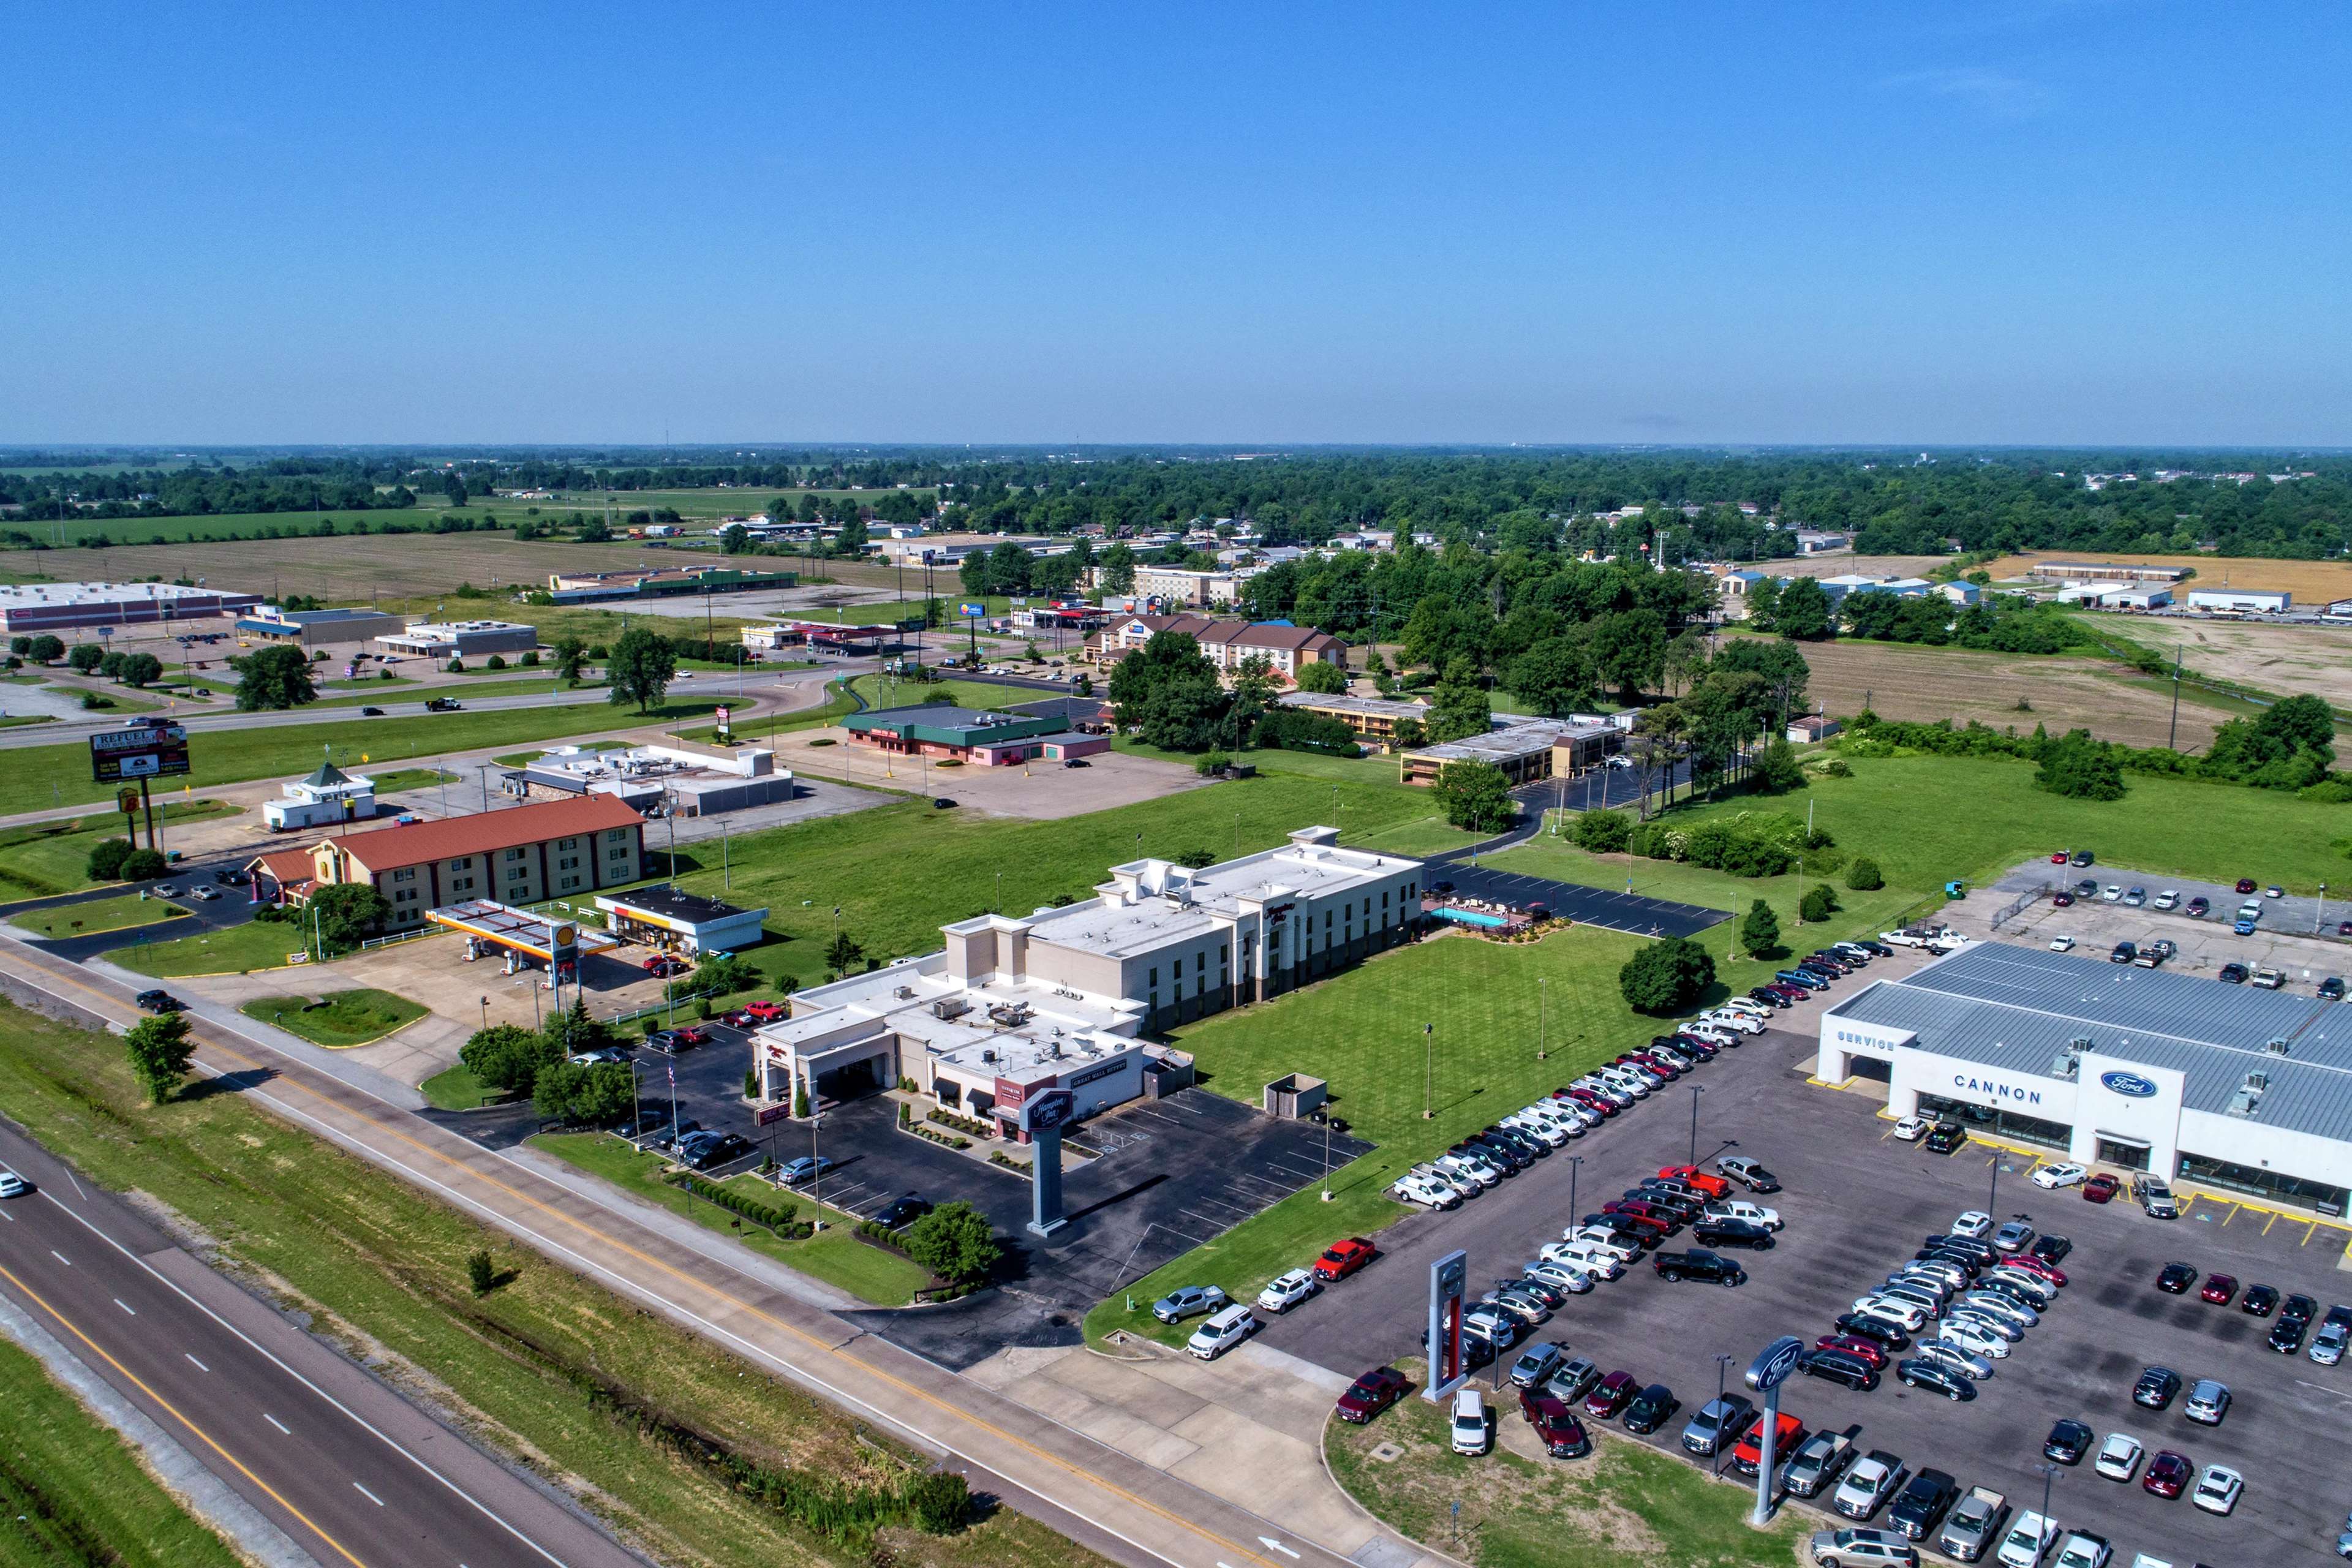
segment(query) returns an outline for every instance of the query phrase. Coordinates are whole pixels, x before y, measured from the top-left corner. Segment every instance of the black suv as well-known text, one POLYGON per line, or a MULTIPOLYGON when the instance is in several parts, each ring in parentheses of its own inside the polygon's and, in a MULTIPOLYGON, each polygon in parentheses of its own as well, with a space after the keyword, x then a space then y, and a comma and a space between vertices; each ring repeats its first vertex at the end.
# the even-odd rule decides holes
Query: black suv
POLYGON ((1924 1140, 1925 1147, 1937 1154, 1950 1155, 1966 1142, 1966 1131, 1956 1122, 1944 1121, 1937 1123, 1924 1140))
POLYGON ((1653 1384, 1646 1386, 1624 1409, 1622 1419, 1627 1431, 1641 1435, 1654 1434, 1673 1414, 1678 1406, 1678 1402, 1665 1384, 1653 1384))
POLYGON ((1841 1384, 1858 1392, 1868 1392, 1875 1388, 1881 1380, 1878 1372, 1861 1357, 1851 1352, 1832 1349, 1818 1349, 1803 1354, 1800 1359, 1800 1369, 1811 1375, 1841 1384))
POLYGON ((2132 1396, 2135 1404, 2149 1410, 2164 1410, 2181 1388, 2182 1380, 2179 1374, 2168 1368, 2152 1365, 2145 1369, 2136 1383, 2132 1396))
POLYGON ((1767 1250, 1775 1247, 1775 1237, 1764 1227, 1744 1220, 1727 1218, 1703 1221, 1693 1229, 1693 1239, 1704 1247, 1746 1248, 1755 1250, 1767 1250))
POLYGON ((1680 1253, 1659 1253, 1654 1259, 1654 1269, 1661 1279, 1669 1280, 1688 1279, 1735 1287, 1746 1281, 1745 1270, 1732 1261, 1707 1251, 1692 1250, 1680 1253))
POLYGON ((874 1222, 889 1230, 901 1229, 929 1213, 934 1205, 916 1194, 908 1194, 896 1200, 874 1216, 874 1222))
POLYGON ((690 1170, 702 1171, 730 1163, 753 1151, 753 1144, 739 1133, 728 1132, 697 1144, 683 1154, 682 1161, 690 1170))
POLYGON ((2042 1454, 2050 1459, 2070 1466, 2079 1464, 2096 1438, 2093 1429, 2083 1422, 2071 1419, 2061 1419, 2054 1424, 2042 1447, 2042 1454))
POLYGON ((1958 1497, 1959 1489, 1954 1477, 1930 1467, 1918 1469, 1887 1511, 1887 1521, 1910 1541, 1920 1541, 1927 1537, 1958 1497))
POLYGON ((134 1004, 148 1013, 160 1015, 184 1011, 184 1005, 167 992, 160 989, 151 989, 138 994, 134 998, 134 1004))

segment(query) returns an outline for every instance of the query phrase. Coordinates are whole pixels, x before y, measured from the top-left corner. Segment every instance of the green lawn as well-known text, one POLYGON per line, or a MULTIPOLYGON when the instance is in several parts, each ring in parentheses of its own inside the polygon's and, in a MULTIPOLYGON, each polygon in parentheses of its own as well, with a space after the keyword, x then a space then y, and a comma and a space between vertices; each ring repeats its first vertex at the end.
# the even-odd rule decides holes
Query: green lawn
POLYGON ((863 675, 849 683, 871 710, 939 703, 982 710, 1009 709, 1022 703, 1044 700, 1055 694, 1044 691, 950 679, 927 683, 909 680, 895 680, 881 675, 863 675))
MULTIPOLYGON (((1416 1380, 1416 1392, 1363 1427, 1329 1420, 1322 1442, 1331 1474, 1350 1495, 1392 1529, 1479 1568, 1633 1568, 1670 1563, 1717 1568, 1785 1568, 1811 1516, 1793 1508, 1763 1531, 1748 1525, 1751 1486, 1710 1479, 1701 1468, 1604 1429, 1591 1458, 1566 1461, 1523 1458, 1498 1445, 1486 1457, 1466 1458, 1449 1451, 1446 1411, 1417 1396, 1424 1368, 1416 1361, 1400 1366, 1416 1380), (1370 1457, 1384 1442, 1402 1447, 1403 1456, 1384 1462, 1370 1457)), ((1517 1427, 1522 1419, 1514 1405, 1502 1402, 1496 1419, 1517 1427)))
POLYGON ((862 943, 868 956, 884 960, 938 950, 940 925, 987 910, 1001 894, 1003 910, 1027 911, 1059 897, 1087 899, 1110 866, 1142 854, 1177 858, 1195 851, 1223 857, 1274 846, 1297 828, 1337 821, 1348 838, 1427 817, 1427 795, 1388 783, 1329 783, 1272 773, 1128 806, 1047 822, 990 817, 910 802, 738 837, 731 843, 732 884, 723 889, 717 845, 681 847, 681 884, 694 891, 768 906, 771 943, 749 955, 766 971, 809 984, 826 973, 821 952, 835 931, 833 910, 841 909, 840 929, 862 943), (919 875, 877 875, 877 866, 919 866, 919 875))
MULTIPOLYGON (((2103 866, 2229 883, 2242 876, 2308 895, 2324 880, 2340 888, 2352 879, 2345 862, 2345 842, 2352 828, 2352 808, 2304 801, 2281 792, 2126 773, 2126 797, 2113 803, 2064 798, 2036 788, 2032 763, 2002 758, 1850 758, 1853 777, 1824 780, 1771 804, 1801 816, 1811 800, 1818 826, 1834 835, 1840 849, 1877 859, 1890 883, 1925 893, 1954 879, 1981 883, 2019 860, 2064 848, 2090 847, 2103 866)), ((1698 810, 1696 816, 1758 805, 1753 797, 1698 810)))
POLYGON ((211 1530, 190 1515, 152 1478, 134 1451, 12 1342, 0 1339, 0 1403, 8 1412, 6 1441, 0 1444, 0 1568, 235 1568, 239 1560, 211 1530))
POLYGON ((482 1083, 471 1070, 460 1064, 447 1068, 425 1079, 418 1087, 429 1103, 437 1109, 452 1111, 472 1110, 505 1100, 505 1094, 482 1083))
MULTIPOLYGON (((0 897, 21 899, 78 891, 99 885, 87 877, 89 853, 104 838, 125 837, 124 818, 108 811, 74 818, 23 825, 0 831, 0 897)), ((159 796, 157 805, 167 809, 163 833, 168 846, 178 824, 236 814, 238 807, 212 801, 173 801, 159 796)))
MULTIPOLYGON (((362 765, 362 756, 383 762, 425 757, 505 742, 558 739, 704 717, 718 703, 707 698, 678 698, 649 715, 604 703, 421 715, 363 724, 336 722, 192 734, 193 784, 203 786, 310 773, 319 764, 323 748, 337 765, 349 769, 362 765)), ((64 744, 16 750, 0 782, 0 815, 35 810, 55 804, 75 805, 112 797, 112 787, 89 782, 87 744, 64 744)))
POLYGON ((362 988, 329 993, 316 997, 295 994, 263 997, 244 1004, 240 1009, 247 1016, 273 1025, 312 1043, 331 1048, 344 1048, 372 1043, 425 1016, 427 1009, 404 997, 377 989, 362 988))
POLYGON ((13 916, 13 923, 49 939, 91 934, 162 922, 184 917, 186 912, 163 899, 142 897, 134 893, 74 904, 56 906, 13 916))
MULTIPOLYGON (((316 1331, 341 1342, 366 1342, 432 1382, 457 1423, 592 1502, 593 1512, 653 1561, 725 1568, 847 1568, 884 1558, 919 1568, 1097 1568, 1102 1561, 1006 1509, 951 1537, 885 1530, 874 1552, 808 1531, 648 1435, 632 1416, 639 1410, 724 1442, 736 1453, 831 1486, 888 1482, 912 1458, 800 1388, 514 1243, 501 1233, 233 1094, 197 1094, 152 1107, 131 1079, 120 1040, 11 1008, 0 1008, 0 1103, 29 1135, 115 1191, 137 1191, 216 1241, 224 1266, 269 1281, 273 1300, 310 1313, 316 1331), (467 1289, 466 1258, 487 1247, 504 1280, 484 1299, 467 1289), (590 1402, 599 1385, 625 1405, 618 1419, 590 1402)), ((66 1486, 106 1487, 108 1471, 40 1463, 30 1472, 66 1486)), ((42 1568, 106 1568, 104 1555, 42 1555, 42 1568)), ((193 1552, 163 1553, 158 1561, 208 1568, 218 1560, 193 1552)), ((13 1400, 5 1456, 26 1452, 13 1400)), ((120 1505, 134 1495, 128 1482, 104 1491, 120 1505)))
MULTIPOLYGON (((376 795, 385 795, 407 790, 427 787, 443 782, 455 783, 464 782, 460 774, 430 767, 390 770, 367 775, 374 781, 376 795)), ((534 759, 539 754, 535 752, 528 754, 534 759)))
MULTIPOLYGON (((903 1306, 932 1281, 928 1272, 907 1258, 866 1243, 855 1237, 853 1219, 828 1209, 828 1228, 803 1241, 782 1241, 764 1231, 743 1226, 744 1243, 757 1251, 877 1305, 903 1306)), ((659 1156, 639 1152, 621 1139, 604 1133, 541 1134, 530 1140, 531 1145, 638 1196, 690 1217, 714 1230, 731 1231, 731 1215, 706 1203, 689 1200, 682 1191, 658 1179, 666 1163, 659 1156)), ((722 1184, 773 1206, 791 1206, 805 1217, 813 1205, 756 1177, 739 1173, 722 1184)))
POLYGON ((236 926, 117 950, 107 954, 110 961, 139 973, 161 978, 267 970, 287 966, 289 954, 303 951, 308 932, 291 921, 250 921, 236 926))
POLYGON ((0 716, 0 728, 11 728, 56 722, 55 716, 41 714, 37 715, 9 715, 0 716))
MULTIPOLYGON (((532 676, 526 672, 519 676, 499 671, 499 677, 456 689, 454 693, 445 687, 440 694, 456 694, 460 701, 480 698, 552 693, 560 689, 548 675, 532 676)), ((386 689, 323 698, 312 706, 322 708, 345 709, 355 706, 380 705, 389 701, 414 700, 436 693, 400 690, 386 684, 386 689)), ((584 682, 579 689, 600 689, 603 682, 584 682)))
MULTIPOLYGON (((1401 1173, 1466 1135, 1661 1031, 1661 1021, 1633 1013, 1622 999, 1616 973, 1646 939, 1595 927, 1573 927, 1534 943, 1507 944, 1455 933, 1390 953, 1273 1002, 1217 1016, 1176 1032, 1177 1044, 1194 1054, 1205 1087, 1254 1105, 1268 1080, 1296 1071, 1328 1080, 1336 1111, 1379 1147, 1334 1174, 1331 1205, 1312 1190, 1298 1194, 1150 1275, 1088 1314, 1090 1338, 1118 1328, 1175 1344, 1182 1336, 1125 1305, 1143 1307, 1178 1283, 1217 1282, 1238 1300, 1344 1235, 1374 1232, 1405 1211, 1383 1194, 1401 1173), (1424 1082, 1433 1056, 1435 1117, 1424 1120, 1424 1082)), ((1918 895, 1897 889, 1865 894, 1839 889, 1843 910, 1821 926, 1799 926, 1795 877, 1750 881, 1691 868, 1673 868, 1684 875, 1664 896, 1742 912, 1759 896, 1775 907, 1787 942, 1810 945, 1881 929, 1918 895)), ((1565 880, 1608 886, 1617 864, 1548 846, 1509 851, 1494 864, 1565 880)), ((1697 939, 1718 963, 1718 984, 1699 1006, 1756 984, 1783 961, 1735 957, 1737 921, 1717 924, 1697 939)))
MULTIPOLYGON (((744 741, 830 724, 857 710, 842 681, 827 682, 827 700, 817 707, 733 723, 730 732, 737 741, 744 741)), ((709 742, 716 740, 716 726, 688 731, 683 737, 688 741, 709 742)))

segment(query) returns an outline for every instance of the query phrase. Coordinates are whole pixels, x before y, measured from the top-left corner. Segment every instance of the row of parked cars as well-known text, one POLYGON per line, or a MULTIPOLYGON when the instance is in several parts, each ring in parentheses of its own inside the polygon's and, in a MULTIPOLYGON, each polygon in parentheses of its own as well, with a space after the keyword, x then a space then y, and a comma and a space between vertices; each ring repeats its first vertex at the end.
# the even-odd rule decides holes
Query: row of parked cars
POLYGON ((2156 1289, 2168 1294, 2184 1295, 2194 1286, 2203 1303, 2226 1307, 2235 1300, 2242 1312, 2259 1318, 2275 1318, 2265 1341, 2273 1352, 2289 1356, 2300 1352, 2315 1319, 2320 1323, 2306 1353, 2313 1363, 2333 1366, 2340 1363, 2352 1343, 2352 1305, 2333 1304, 2321 1320, 2316 1300, 2300 1292, 2284 1294, 2268 1284, 2246 1285, 2242 1297, 2237 1278, 2219 1271, 2206 1274, 2199 1286, 2200 1269, 2187 1262, 2166 1263, 2154 1280, 2156 1289))
POLYGON ((1970 1400, 2055 1300, 2067 1279, 2059 1263, 2072 1246, 2063 1237, 2042 1237, 2023 1219, 2000 1225, 1979 1210, 1959 1215, 1949 1232, 1928 1237, 1912 1258, 1861 1298, 1801 1363, 1801 1371, 1864 1391, 1874 1388, 1890 1362, 1899 1382, 1957 1401, 1970 1400))
MULTIPOLYGON (((1161 1322, 1173 1325, 1205 1312, 1209 1318, 1187 1341, 1188 1352, 1202 1360, 1213 1360, 1260 1331, 1264 1323, 1249 1307, 1233 1303, 1220 1286, 1181 1286, 1153 1303, 1151 1312, 1161 1322)), ((1321 1293, 1328 1286, 1351 1276, 1381 1255, 1373 1241, 1359 1237, 1338 1241, 1307 1267, 1290 1269, 1268 1283, 1255 1298, 1256 1310, 1274 1314, 1286 1313, 1321 1293)))

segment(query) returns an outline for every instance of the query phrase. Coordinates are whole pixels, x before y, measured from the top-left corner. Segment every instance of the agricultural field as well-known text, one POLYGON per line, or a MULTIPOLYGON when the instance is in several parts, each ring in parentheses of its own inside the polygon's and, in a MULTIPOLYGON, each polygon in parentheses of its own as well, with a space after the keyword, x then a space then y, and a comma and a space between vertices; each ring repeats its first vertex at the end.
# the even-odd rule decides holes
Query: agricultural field
POLYGON ((1984 567, 1998 581, 2032 576, 2042 564, 2057 561, 2131 563, 2191 568, 2197 574, 2175 591, 2184 595, 2189 589, 2229 586, 2258 590, 2290 591, 2298 605, 2352 597, 2352 562, 2284 560, 2210 555, 2119 554, 2063 551, 2039 551, 2004 557, 1984 567))
MULTIPOLYGON (((2166 745, 2172 707, 2169 682, 2153 683, 2116 661, 2085 655, 2027 655, 1843 639, 1801 645, 1811 669, 1810 696, 1832 715, 1852 714, 1866 705, 1885 718, 1936 722, 1948 720, 2029 731, 2039 722, 2054 733, 2084 727, 2100 738, 2141 747, 2166 745)), ((2201 749, 2220 722, 2243 710, 2241 705, 2183 687, 2178 742, 2183 750, 2201 749)))
POLYGON ((2339 710, 2352 710, 2352 628, 2100 615, 2094 619, 2099 632, 2147 646, 2168 658, 2179 647, 2185 670, 2281 695, 2316 694, 2339 710))
MULTIPOLYGON (((508 531, 459 534, 342 534, 337 537, 176 543, 165 551, 119 544, 110 549, 68 548, 11 557, 9 563, 55 580, 117 580, 154 575, 204 577, 211 586, 269 595, 278 591, 313 595, 331 604, 366 604, 374 600, 446 595, 467 581, 485 589, 522 582, 543 587, 551 572, 608 571, 661 563, 667 551, 646 552, 641 544, 584 544, 546 540, 518 543, 508 531)), ((195 531, 289 523, 290 513, 240 518, 167 519, 127 526, 193 525, 195 531)), ((115 523, 109 537, 121 541, 124 524, 115 523)))

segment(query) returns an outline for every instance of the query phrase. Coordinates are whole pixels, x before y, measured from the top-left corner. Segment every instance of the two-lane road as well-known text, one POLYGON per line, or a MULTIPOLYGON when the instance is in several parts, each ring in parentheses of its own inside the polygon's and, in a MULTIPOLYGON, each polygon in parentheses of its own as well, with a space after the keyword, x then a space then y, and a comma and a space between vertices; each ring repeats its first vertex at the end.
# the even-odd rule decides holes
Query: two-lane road
POLYGON ((633 1555, 156 1233, 141 1215, 68 1170, 11 1130, 0 1127, 0 1161, 35 1182, 36 1192, 0 1205, 0 1291, 326 1568, 644 1568, 633 1555))

